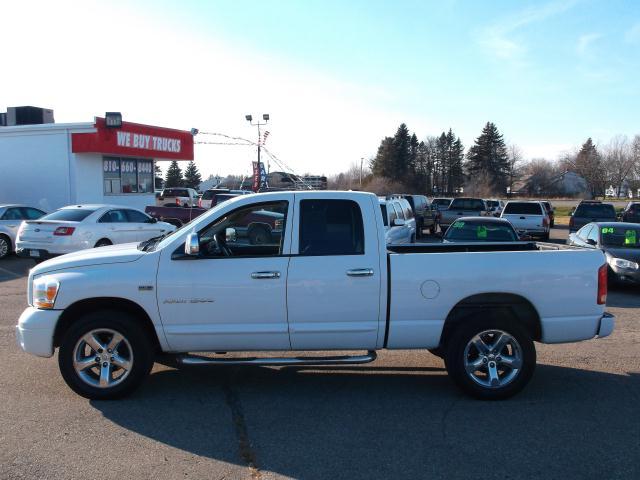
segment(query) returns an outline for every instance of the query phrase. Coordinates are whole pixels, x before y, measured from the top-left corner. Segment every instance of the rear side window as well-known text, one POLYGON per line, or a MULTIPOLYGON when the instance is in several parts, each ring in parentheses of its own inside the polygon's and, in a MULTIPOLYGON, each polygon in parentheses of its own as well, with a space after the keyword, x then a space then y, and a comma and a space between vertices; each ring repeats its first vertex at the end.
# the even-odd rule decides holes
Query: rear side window
POLYGON ((80 222, 97 210, 76 208, 73 209, 61 209, 44 216, 39 219, 42 220, 69 221, 80 222))
POLYGON ((22 220, 23 216, 19 208, 15 207, 16 208, 11 208, 7 209, 1 219, 4 220, 22 220))
POLYGON ((579 204, 573 216, 579 217, 606 218, 615 218, 616 216, 614 207, 610 204, 579 204))
POLYGON ((542 206, 538 203, 516 202, 509 202, 504 210, 504 214, 534 215, 543 215, 542 206))
POLYGON ((127 223, 128 221, 125 212, 122 210, 112 210, 104 214, 100 219, 98 223, 127 223))
POLYGON ((361 211, 357 203, 350 200, 301 200, 300 205, 300 242, 299 253, 306 256, 329 255, 357 255, 364 254, 364 229, 361 211))
POLYGON ((480 211, 485 209, 485 203, 480 199, 454 199, 451 204, 449 208, 452 210, 457 209, 463 210, 480 211))

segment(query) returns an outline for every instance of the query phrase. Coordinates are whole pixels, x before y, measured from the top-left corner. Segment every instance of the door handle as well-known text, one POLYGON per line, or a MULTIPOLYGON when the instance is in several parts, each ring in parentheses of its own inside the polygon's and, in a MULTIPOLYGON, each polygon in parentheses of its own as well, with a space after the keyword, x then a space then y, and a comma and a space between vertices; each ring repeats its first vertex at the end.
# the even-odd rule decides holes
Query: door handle
POLYGON ((346 274, 349 276, 354 277, 358 277, 373 276, 375 271, 371 268, 360 268, 358 269, 353 269, 347 270, 346 274))
POLYGON ((524 220, 527 218, 523 216, 522 216, 518 218, 524 220))
POLYGON ((254 272, 251 274, 251 278, 254 279, 276 279, 280 278, 280 272, 276 271, 262 271, 260 272, 254 272))

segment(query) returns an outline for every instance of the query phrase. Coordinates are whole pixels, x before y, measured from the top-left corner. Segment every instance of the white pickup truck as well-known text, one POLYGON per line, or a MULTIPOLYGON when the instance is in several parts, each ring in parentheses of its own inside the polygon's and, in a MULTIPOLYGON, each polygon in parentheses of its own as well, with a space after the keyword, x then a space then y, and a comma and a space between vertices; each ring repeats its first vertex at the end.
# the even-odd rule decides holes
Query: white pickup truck
POLYGON ((18 343, 26 352, 49 358, 59 347, 58 360, 63 378, 76 393, 92 399, 116 398, 132 392, 152 369, 156 353, 176 354, 179 363, 194 365, 246 364, 275 365, 362 363, 374 360, 379 349, 428 349, 443 358, 449 375, 465 392, 483 399, 506 398, 521 390, 532 376, 536 361, 534 341, 550 343, 573 342, 611 334, 615 318, 605 312, 607 270, 603 253, 596 249, 580 249, 527 242, 387 246, 378 198, 366 192, 278 192, 241 196, 221 204, 165 237, 136 244, 117 245, 72 253, 42 263, 31 270, 28 281, 28 307, 20 317, 16 330, 18 343), (280 234, 261 244, 253 244, 237 232, 265 217, 264 212, 281 213, 280 234), (257 351, 319 351, 342 351, 341 355, 231 357, 220 352, 257 351), (218 352, 199 356, 192 352, 218 352))

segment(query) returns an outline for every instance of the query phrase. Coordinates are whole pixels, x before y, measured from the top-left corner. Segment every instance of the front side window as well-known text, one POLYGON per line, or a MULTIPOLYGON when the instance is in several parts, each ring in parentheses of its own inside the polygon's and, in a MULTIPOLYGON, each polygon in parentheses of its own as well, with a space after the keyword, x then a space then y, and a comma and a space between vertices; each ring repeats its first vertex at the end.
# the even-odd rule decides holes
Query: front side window
POLYGON ((393 207, 396 212, 396 214, 397 218, 405 220, 405 217, 401 207, 396 203, 392 203, 393 207))
POLYGON ((589 233, 593 227, 593 224, 588 224, 581 229, 577 232, 577 236, 583 240, 586 240, 589 233))
POLYGON ((218 219, 200 232, 200 248, 201 256, 207 258, 234 257, 258 257, 282 255, 287 219, 288 201, 278 201, 251 205, 235 210, 218 219))
POLYGON ((126 210, 125 212, 127 216, 128 222, 133 223, 148 223, 150 219, 147 215, 141 212, 134 210, 126 210))
POLYGON ((359 255, 364 254, 364 229, 362 215, 360 208, 356 202, 349 200, 301 200, 300 205, 300 239, 299 254, 307 256, 326 255, 359 255))

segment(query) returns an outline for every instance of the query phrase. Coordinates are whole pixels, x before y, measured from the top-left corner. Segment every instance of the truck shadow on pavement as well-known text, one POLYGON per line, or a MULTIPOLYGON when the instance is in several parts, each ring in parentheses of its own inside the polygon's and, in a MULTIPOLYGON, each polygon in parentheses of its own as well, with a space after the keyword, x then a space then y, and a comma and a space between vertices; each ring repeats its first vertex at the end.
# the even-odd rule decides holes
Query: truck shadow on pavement
POLYGON ((640 443, 637 436, 640 426, 640 374, 623 375, 539 364, 531 384, 518 396, 503 402, 480 402, 461 395, 439 366, 421 368, 385 367, 368 366, 311 368, 212 367, 157 370, 134 396, 117 402, 91 402, 107 419, 133 432, 195 455, 247 466, 255 479, 269 472, 302 479, 447 478, 637 478, 639 473, 640 443))

